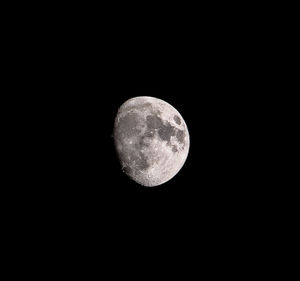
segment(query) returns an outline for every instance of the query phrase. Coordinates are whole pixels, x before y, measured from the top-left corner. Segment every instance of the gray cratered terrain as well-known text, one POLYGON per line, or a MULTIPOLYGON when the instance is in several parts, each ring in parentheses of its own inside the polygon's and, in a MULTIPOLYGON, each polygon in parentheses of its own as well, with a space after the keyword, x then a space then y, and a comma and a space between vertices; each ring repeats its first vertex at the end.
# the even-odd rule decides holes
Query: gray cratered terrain
POLYGON ((151 97, 138 97, 127 100, 120 108, 115 119, 114 132, 114 137, 116 149, 118 155, 124 172, 132 179, 138 183, 145 186, 156 186, 164 183, 174 177, 182 167, 187 157, 190 143, 188 129, 183 119, 177 110, 165 101, 151 97))

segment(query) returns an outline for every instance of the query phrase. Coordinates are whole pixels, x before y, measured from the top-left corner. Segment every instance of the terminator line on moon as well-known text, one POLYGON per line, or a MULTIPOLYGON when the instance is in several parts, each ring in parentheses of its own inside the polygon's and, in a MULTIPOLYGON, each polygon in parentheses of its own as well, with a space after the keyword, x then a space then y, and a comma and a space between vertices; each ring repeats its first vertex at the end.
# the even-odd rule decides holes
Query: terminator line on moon
POLYGON ((130 99, 121 106, 116 117, 114 127, 114 138, 116 150, 123 170, 130 178, 141 185, 150 187, 159 185, 165 183, 176 175, 183 166, 189 151, 190 142, 188 130, 184 120, 178 111, 172 106, 159 98, 141 96, 130 99))

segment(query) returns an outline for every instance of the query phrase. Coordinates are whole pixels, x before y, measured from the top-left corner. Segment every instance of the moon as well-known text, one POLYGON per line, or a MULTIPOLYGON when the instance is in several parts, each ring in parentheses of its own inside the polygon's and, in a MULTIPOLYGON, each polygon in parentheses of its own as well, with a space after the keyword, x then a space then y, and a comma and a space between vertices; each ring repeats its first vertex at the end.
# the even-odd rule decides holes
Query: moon
POLYGON ((139 184, 148 187, 158 186, 168 181, 178 173, 184 164, 188 155, 190 144, 190 138, 187 126, 184 120, 178 111, 170 104, 160 99, 152 97, 142 96, 129 99, 123 103, 119 109, 115 120, 113 136, 116 150, 123 171, 133 180, 139 184))

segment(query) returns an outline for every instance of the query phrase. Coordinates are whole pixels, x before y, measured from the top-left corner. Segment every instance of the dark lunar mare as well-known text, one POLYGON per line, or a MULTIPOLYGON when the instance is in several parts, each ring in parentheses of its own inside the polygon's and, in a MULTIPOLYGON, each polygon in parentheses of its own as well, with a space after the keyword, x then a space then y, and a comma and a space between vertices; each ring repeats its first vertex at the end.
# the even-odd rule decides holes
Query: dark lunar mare
POLYGON ((161 139, 168 142, 170 141, 171 136, 175 136, 176 128, 171 125, 170 123, 164 124, 161 118, 155 115, 150 115, 146 117, 147 126, 147 130, 149 131, 157 129, 158 130, 158 134, 161 139))
MULTIPOLYGON (((150 131, 153 134, 154 129, 158 130, 158 134, 160 138, 164 141, 167 141, 167 145, 170 145, 171 136, 176 136, 177 140, 184 145, 184 140, 185 134, 183 130, 180 130, 173 126, 168 122, 167 121, 165 125, 163 121, 159 116, 154 115, 150 115, 146 117, 147 129, 146 134, 149 134, 150 131)), ((174 145, 172 149, 173 152, 177 152, 177 149, 174 145)), ((181 122, 178 116, 179 122, 181 122)), ((177 122, 178 124, 178 119, 177 122)))
POLYGON ((148 115, 146 118, 147 128, 148 130, 152 130, 161 128, 163 126, 163 122, 161 118, 155 115, 148 115))
POLYGON ((179 142, 183 144, 184 145, 185 132, 182 130, 177 130, 176 135, 177 138, 179 142))
POLYGON ((171 137, 171 136, 175 136, 176 128, 172 126, 168 123, 169 124, 162 126, 164 127, 159 128, 158 133, 161 139, 168 142, 169 144, 171 137))

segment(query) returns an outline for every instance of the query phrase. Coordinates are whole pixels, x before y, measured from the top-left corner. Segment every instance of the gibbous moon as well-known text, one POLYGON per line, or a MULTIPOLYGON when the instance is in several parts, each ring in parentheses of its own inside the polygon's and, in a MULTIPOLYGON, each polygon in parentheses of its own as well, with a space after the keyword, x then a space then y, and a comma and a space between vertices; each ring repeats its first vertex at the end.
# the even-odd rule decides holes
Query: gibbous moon
POLYGON ((158 98, 141 96, 130 99, 123 104, 118 111, 115 121, 114 128, 114 136, 115 146, 123 171, 133 180, 141 185, 150 187, 160 185, 166 182, 175 176, 183 166, 189 152, 190 140, 188 130, 184 120, 178 111, 172 106, 166 102, 158 98))

